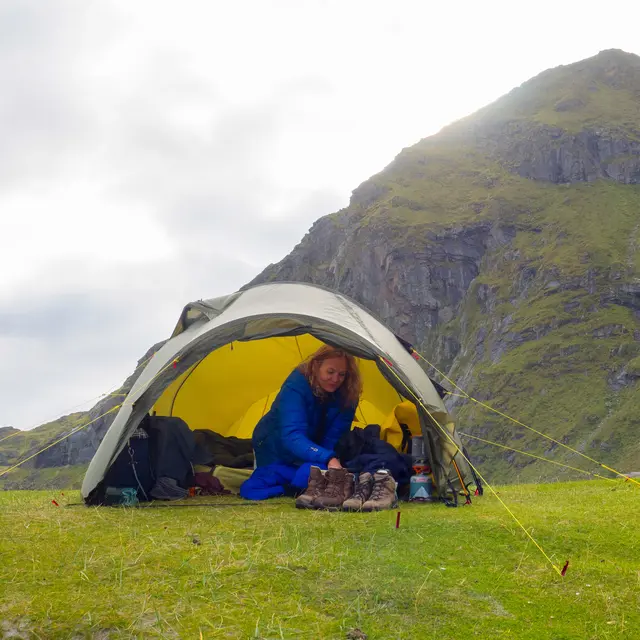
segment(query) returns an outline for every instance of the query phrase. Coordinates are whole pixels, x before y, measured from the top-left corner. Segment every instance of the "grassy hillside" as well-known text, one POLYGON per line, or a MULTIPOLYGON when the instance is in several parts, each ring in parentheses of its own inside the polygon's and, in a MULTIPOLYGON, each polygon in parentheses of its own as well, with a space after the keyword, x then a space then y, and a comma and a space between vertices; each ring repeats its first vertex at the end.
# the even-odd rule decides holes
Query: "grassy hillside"
POLYGON ((67 415, 28 431, 14 431, 0 436, 0 440, 4 439, 0 444, 0 465, 9 466, 36 452, 63 435, 82 425, 88 420, 86 411, 67 415))
MULTIPOLYGON (((55 421, 48 423, 29 431, 13 431, 0 435, 0 440, 5 439, 0 445, 0 472, 5 470, 43 449, 50 443, 60 438, 88 421, 87 413, 79 412, 62 417, 55 421)), ((88 465, 80 465, 43 468, 34 468, 36 458, 22 466, 0 477, 0 489, 37 489, 45 487, 56 488, 79 488, 88 465)))
POLYGON ((558 566, 571 561, 565 578, 559 576, 493 497, 485 496, 469 507, 449 509, 441 505, 402 504, 399 530, 395 528, 396 511, 365 514, 296 511, 291 500, 281 499, 251 505, 236 498, 206 498, 219 507, 142 509, 65 507, 65 502, 78 502, 78 495, 47 492, 6 492, 0 495, 0 563, 2 631, 14 638, 204 638, 433 639, 490 638, 605 640, 634 637, 640 625, 640 594, 637 578, 638 537, 632 534, 640 525, 637 504, 640 488, 629 483, 599 481, 550 485, 501 486, 500 494, 558 566))
POLYGON ((640 59, 636 55, 613 49, 601 52, 596 56, 568 65, 550 69, 531 79, 494 103, 486 107, 462 122, 477 121, 520 121, 557 127, 572 133, 577 133, 588 127, 601 126, 637 129, 640 118, 640 108, 638 88, 640 84, 640 59))
MULTIPOLYGON (((87 469, 88 465, 71 465, 56 467, 47 467, 34 469, 19 467, 0 478, 0 489, 11 490, 36 490, 45 487, 49 489, 79 489, 87 469)), ((0 467, 0 473, 9 467, 0 467)))

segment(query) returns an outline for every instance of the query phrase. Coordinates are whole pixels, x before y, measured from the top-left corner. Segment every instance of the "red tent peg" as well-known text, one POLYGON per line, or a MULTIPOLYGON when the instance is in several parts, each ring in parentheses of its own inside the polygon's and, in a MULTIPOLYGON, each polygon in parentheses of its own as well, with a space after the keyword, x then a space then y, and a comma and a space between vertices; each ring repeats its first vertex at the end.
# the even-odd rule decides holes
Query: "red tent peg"
POLYGON ((397 512, 396 523, 395 528, 398 529, 400 525, 400 521, 401 513, 400 511, 397 512))
POLYGON ((561 576, 563 576, 564 577, 567 571, 569 564, 569 560, 566 560, 566 561, 561 571, 561 576))
POLYGON ((57 507, 59 507, 59 503, 54 499, 53 500, 52 498, 51 503, 57 507))

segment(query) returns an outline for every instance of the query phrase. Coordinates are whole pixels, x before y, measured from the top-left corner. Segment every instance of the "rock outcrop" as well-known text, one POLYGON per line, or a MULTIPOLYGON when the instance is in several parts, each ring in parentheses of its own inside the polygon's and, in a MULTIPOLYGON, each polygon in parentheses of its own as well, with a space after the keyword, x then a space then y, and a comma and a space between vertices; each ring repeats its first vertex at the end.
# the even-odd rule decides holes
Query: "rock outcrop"
POLYGON ((570 133, 556 127, 542 126, 531 127, 529 123, 511 123, 497 131, 488 131, 481 144, 488 154, 501 162, 505 167, 523 177, 560 184, 595 181, 601 179, 609 179, 624 184, 640 184, 640 131, 627 131, 608 128, 589 129, 576 133, 570 133))

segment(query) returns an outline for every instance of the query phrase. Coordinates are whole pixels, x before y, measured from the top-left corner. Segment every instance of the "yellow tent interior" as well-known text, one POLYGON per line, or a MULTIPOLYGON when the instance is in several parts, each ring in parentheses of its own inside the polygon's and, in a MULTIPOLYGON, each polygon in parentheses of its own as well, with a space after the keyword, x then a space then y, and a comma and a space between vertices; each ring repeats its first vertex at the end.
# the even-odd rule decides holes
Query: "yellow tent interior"
MULTIPOLYGON (((257 422, 269 409, 285 379, 297 365, 315 352, 323 343, 308 334, 292 337, 274 337, 244 342, 233 342, 217 349, 188 369, 169 386, 151 409, 157 415, 181 417, 193 429, 209 429, 222 435, 250 438, 257 422)), ((363 391, 353 427, 374 423, 382 425, 381 437, 399 449, 402 441, 401 423, 406 423, 413 435, 422 435, 415 405, 406 399, 383 377, 374 361, 357 359, 363 382, 363 391)))

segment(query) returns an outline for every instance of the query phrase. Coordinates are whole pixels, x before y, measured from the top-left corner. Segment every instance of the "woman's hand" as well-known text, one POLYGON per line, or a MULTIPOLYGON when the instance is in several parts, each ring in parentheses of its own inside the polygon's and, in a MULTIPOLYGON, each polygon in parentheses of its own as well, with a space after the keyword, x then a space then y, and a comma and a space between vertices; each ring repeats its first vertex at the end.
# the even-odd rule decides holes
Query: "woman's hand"
POLYGON ((334 457, 329 460, 327 465, 329 469, 341 469, 343 468, 339 460, 335 457, 334 457))

